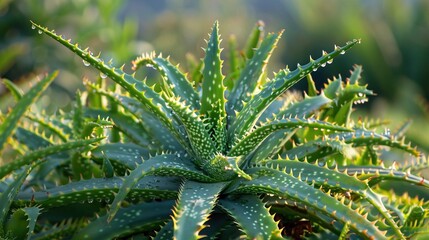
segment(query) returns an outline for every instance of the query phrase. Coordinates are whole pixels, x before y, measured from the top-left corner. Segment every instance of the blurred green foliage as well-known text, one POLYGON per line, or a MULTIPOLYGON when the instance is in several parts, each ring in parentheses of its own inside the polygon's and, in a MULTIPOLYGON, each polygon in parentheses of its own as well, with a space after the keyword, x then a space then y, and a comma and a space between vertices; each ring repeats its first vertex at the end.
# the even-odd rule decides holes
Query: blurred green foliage
MULTIPOLYGON (((32 28, 29 20, 37 21, 56 28, 60 32, 65 35, 76 36, 76 41, 89 42, 89 46, 95 46, 91 50, 96 54, 104 48, 110 51, 101 53, 107 58, 112 58, 116 61, 124 61, 135 55, 135 51, 138 44, 136 36, 137 32, 137 21, 131 17, 119 22, 117 17, 123 3, 119 1, 104 1, 78 0, 72 1, 50 0, 35 1, 27 0, 18 1, 2 2, 0 6, 0 74, 5 78, 12 79, 20 84, 26 82, 36 74, 57 69, 61 69, 61 76, 51 88, 50 95, 54 97, 45 101, 47 106, 54 102, 54 108, 66 106, 74 96, 75 89, 81 86, 82 79, 77 78, 94 74, 87 71, 82 71, 82 62, 77 60, 63 57, 65 50, 59 48, 51 41, 42 40, 32 28), (83 72, 83 74, 76 74, 76 72, 83 72)), ((2 91, 0 88, 0 96, 2 91)))
POLYGON ((51 0, 33 1, 29 0, 7 1, 2 0, 0 4, 1 11, 0 32, 1 41, 0 46, 2 56, 8 56, 0 61, 0 72, 9 78, 16 79, 33 70, 48 65, 52 68, 75 69, 75 66, 55 51, 48 52, 41 46, 53 42, 40 41, 30 29, 29 19, 39 22, 66 33, 77 37, 76 41, 89 43, 97 52, 109 44, 111 51, 102 53, 112 57, 117 63, 153 48, 145 42, 152 42, 154 49, 162 49, 166 52, 172 53, 178 62, 184 59, 187 52, 195 52, 200 46, 200 37, 205 35, 204 29, 217 19, 221 20, 224 35, 228 36, 233 32, 237 34, 237 38, 240 43, 257 20, 262 19, 273 29, 286 28, 285 39, 280 44, 284 51, 275 57, 277 64, 273 68, 286 64, 295 59, 305 62, 307 57, 302 52, 310 52, 314 55, 319 55, 318 49, 330 49, 332 41, 340 43, 353 38, 361 38, 364 43, 357 52, 347 57, 343 62, 332 67, 321 77, 326 78, 355 63, 365 65, 364 77, 376 91, 391 99, 398 95, 403 82, 411 81, 421 87, 421 92, 425 97, 429 97, 429 87, 425 81, 425 76, 429 75, 429 62, 426 57, 429 53, 429 2, 417 0, 384 0, 380 1, 362 0, 351 0, 344 3, 339 0, 319 1, 315 0, 301 1, 278 0, 268 1, 245 0, 223 1, 201 1, 179 0, 144 1, 131 0, 125 1, 79 0, 69 1, 51 0), (288 45, 287 42, 299 42, 299 45, 288 45))
MULTIPOLYGON (((131 0, 124 1, 78 0, 62 1, 58 0, 0 0, 0 73, 2 77, 23 81, 31 77, 30 73, 37 73, 60 69, 61 75, 49 94, 58 96, 45 101, 47 106, 52 102, 61 107, 69 102, 76 87, 82 86, 80 77, 96 78, 95 72, 83 66, 81 60, 62 57, 65 51, 52 42, 38 37, 30 26, 29 19, 55 29, 66 36, 76 36, 75 42, 85 42, 95 54, 104 49, 102 56, 106 59, 113 58, 115 62, 123 62, 145 52, 161 49, 165 52, 171 54, 173 62, 185 62, 188 52, 201 53, 194 58, 200 59, 204 52, 198 48, 203 44, 200 39, 206 37, 206 30, 217 18, 222 24, 222 35, 226 41, 231 33, 235 33, 239 45, 243 45, 246 36, 257 20, 263 20, 269 27, 269 31, 285 28, 284 38, 277 44, 282 51, 273 55, 269 71, 299 62, 307 62, 308 53, 314 56, 320 55, 320 49, 332 50, 332 41, 340 44, 349 39, 361 38, 363 44, 324 71, 313 76, 316 81, 321 83, 339 73, 346 77, 352 64, 359 64, 364 66, 363 78, 379 96, 372 106, 372 114, 382 118, 386 116, 397 124, 410 118, 415 119, 410 131, 410 138, 429 147, 429 140, 420 133, 422 128, 427 127, 428 119, 428 112, 424 106, 429 98, 429 85, 426 79, 429 73, 429 1, 419 0, 350 0, 346 3, 340 0, 308 1, 280 0, 265 1, 249 0, 212 1, 172 0, 147 1, 131 0)), ((8 105, 2 100, 1 109, 8 105)))

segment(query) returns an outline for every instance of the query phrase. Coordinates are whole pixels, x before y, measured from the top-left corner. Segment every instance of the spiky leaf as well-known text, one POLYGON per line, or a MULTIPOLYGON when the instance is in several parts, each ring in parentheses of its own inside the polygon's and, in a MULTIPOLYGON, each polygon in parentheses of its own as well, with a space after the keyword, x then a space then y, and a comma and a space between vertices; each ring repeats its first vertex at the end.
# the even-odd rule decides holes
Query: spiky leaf
POLYGON ((36 28, 52 38, 76 54, 84 60, 96 68, 121 86, 126 90, 134 97, 141 102, 146 109, 156 116, 165 127, 168 128, 182 145, 186 146, 183 137, 174 126, 172 122, 169 109, 161 95, 141 81, 136 80, 133 76, 125 73, 120 69, 112 67, 104 63, 100 58, 92 56, 91 51, 79 49, 78 44, 74 45, 57 35, 55 33, 32 22, 32 23, 36 28))
POLYGON ((236 221, 248 238, 253 239, 282 239, 280 231, 276 223, 266 207, 265 207, 263 202, 259 198, 255 196, 250 196, 244 195, 232 200, 224 199, 219 201, 220 206, 222 206, 236 221))
POLYGON ((4 232, 4 224, 8 213, 13 202, 10 200, 15 198, 15 197, 18 193, 21 186, 31 170, 31 166, 26 166, 22 171, 16 178, 7 188, 6 190, 1 193, 0 198, 0 236, 5 233, 4 232))
MULTIPOLYGON (((267 36, 263 41, 260 46, 255 52, 252 58, 248 60, 237 81, 228 97, 227 110, 229 118, 232 118, 235 114, 234 111, 240 111, 243 106, 243 102, 248 102, 252 95, 255 90, 258 81, 261 77, 267 63, 276 45, 282 34, 282 32, 278 33, 272 33, 267 36)), ((230 119, 227 121, 232 122, 232 119, 230 119)))
POLYGON ((399 238, 403 238, 403 236, 395 222, 393 221, 391 216, 380 199, 380 196, 375 193, 369 186, 369 185, 359 180, 344 173, 341 173, 336 170, 331 170, 326 167, 321 167, 317 164, 311 164, 307 162, 302 162, 297 160, 277 160, 267 161, 266 164, 273 168, 280 168, 294 176, 307 182, 323 186, 329 186, 330 189, 340 188, 344 191, 349 191, 357 194, 368 201, 382 215, 399 238))
POLYGON ((229 139, 230 143, 234 143, 235 139, 239 138, 254 125, 256 121, 265 109, 281 94, 300 80, 314 69, 315 69, 329 61, 330 61, 344 51, 348 50, 360 41, 359 40, 355 40, 347 43, 345 46, 335 48, 335 50, 330 53, 324 53, 321 57, 316 60, 312 60, 307 64, 302 66, 298 65, 297 69, 291 72, 288 70, 283 70, 276 74, 275 78, 263 86, 261 91, 253 97, 238 115, 228 131, 229 133, 229 139))
POLYGON ((29 240, 31 237, 36 225, 36 221, 42 210, 38 207, 24 207, 26 208, 21 208, 15 211, 12 216, 7 225, 7 232, 17 238, 21 239, 25 239, 29 240), (23 231, 23 229, 27 229, 27 232, 23 231))
POLYGON ((201 104, 200 113, 206 116, 209 131, 213 138, 216 145, 216 149, 221 152, 224 151, 226 120, 225 100, 224 96, 225 88, 223 84, 222 63, 223 62, 220 58, 221 49, 220 46, 220 39, 218 26, 218 22, 215 22, 208 43, 208 45, 205 51, 206 54, 204 59, 203 78, 201 104))
POLYGON ((111 205, 111 208, 109 214, 108 221, 111 221, 114 217, 116 213, 120 208, 120 205, 127 195, 139 180, 146 175, 152 174, 165 175, 181 176, 201 181, 206 181, 210 182, 214 180, 211 178, 203 174, 192 165, 184 159, 182 159, 176 155, 171 155, 163 154, 165 155, 156 156, 144 162, 135 168, 125 180, 122 186, 111 205))
POLYGON ((172 65, 169 61, 161 56, 155 58, 155 52, 150 54, 145 54, 133 61, 133 67, 135 71, 141 66, 151 66, 155 68, 161 75, 165 82, 164 84, 167 85, 162 89, 167 89, 172 92, 174 96, 179 97, 185 101, 194 109, 200 109, 200 100, 198 95, 193 88, 189 81, 186 77, 187 76, 180 71, 177 66, 172 65))
MULTIPOLYGON (((30 204, 37 204, 46 209, 75 204, 88 204, 104 202, 111 202, 114 198, 116 193, 122 186, 124 179, 117 177, 109 178, 94 178, 87 180, 82 180, 54 187, 43 191, 31 192, 21 192, 17 195, 15 205, 20 206, 24 206, 30 204)), ((146 176, 137 182, 129 192, 127 199, 132 201, 151 200, 155 198, 172 199, 177 197, 179 185, 181 181, 177 178, 152 176, 146 176)))
POLYGON ((217 200, 218 195, 225 185, 225 183, 204 183, 206 184, 190 181, 186 181, 180 191, 178 201, 175 207, 173 220, 174 226, 174 239, 181 240, 188 240, 200 238, 199 233, 204 227, 203 225, 205 221, 207 221, 209 215, 217 200))
POLYGON ((228 191, 235 194, 252 193, 264 193, 273 194, 299 202, 311 206, 341 222, 346 222, 350 224, 350 228, 354 230, 366 238, 386 239, 385 235, 370 222, 356 211, 344 205, 332 197, 327 195, 320 190, 316 189, 311 186, 284 172, 272 169, 264 168, 252 168, 247 171, 248 174, 252 175, 253 180, 247 181, 237 181, 228 191))
POLYGON ((50 74, 40 81, 25 94, 19 101, 8 115, 2 122, 0 126, 0 151, 2 150, 7 139, 9 137, 12 135, 18 124, 19 119, 22 117, 31 104, 33 104, 43 92, 55 78, 58 74, 57 71, 50 74))
POLYGON ((97 138, 95 139, 83 140, 79 140, 62 144, 57 145, 53 145, 48 147, 33 151, 5 165, 0 167, 0 179, 13 171, 18 169, 23 166, 31 164, 50 155, 61 152, 82 147, 85 147, 102 140, 104 138, 97 138))
POLYGON ((77 240, 84 239, 111 239, 121 237, 125 237, 131 233, 138 232, 136 231, 152 230, 167 221, 168 218, 171 213, 171 208, 174 202, 172 201, 164 201, 160 202, 155 202, 143 203, 131 206, 127 208, 120 209, 114 220, 106 224, 107 216, 105 215, 95 220, 77 234, 72 238, 77 240))

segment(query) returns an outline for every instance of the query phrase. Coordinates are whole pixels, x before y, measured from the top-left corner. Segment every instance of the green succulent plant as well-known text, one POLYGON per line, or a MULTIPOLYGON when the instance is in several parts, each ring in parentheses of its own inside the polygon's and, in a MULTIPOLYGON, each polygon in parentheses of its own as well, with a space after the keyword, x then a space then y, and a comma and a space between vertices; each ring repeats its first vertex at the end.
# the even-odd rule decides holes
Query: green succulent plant
POLYGON ((359 40, 351 41, 329 53, 323 51, 322 56, 292 70, 285 68, 269 79, 265 67, 282 33, 269 33, 264 38, 262 26, 257 24, 243 52, 230 47, 229 74, 225 78, 221 54, 219 29, 216 21, 209 38, 203 60, 192 65, 188 75, 161 55, 145 54, 133 61, 135 71, 144 66, 152 67, 160 73, 161 80, 149 85, 147 80, 140 80, 96 56, 51 31, 32 22, 33 29, 51 37, 83 59, 85 67, 91 65, 100 71, 100 78, 95 82, 86 81, 87 90, 76 94, 76 101, 71 112, 58 112, 52 116, 27 110, 54 78, 56 73, 47 76, 24 95, 10 82, 5 82, 18 103, 7 115, 2 116, 0 130, 0 146, 17 155, 13 160, 7 158, 0 168, 0 235, 9 239, 111 239, 115 238, 168 239, 261 239, 320 238, 403 239, 427 232, 428 203, 421 199, 395 193, 388 184, 396 182, 418 188, 420 192, 428 191, 429 183, 417 174, 429 165, 417 150, 402 140, 403 130, 395 133, 376 131, 381 123, 366 121, 352 122, 351 115, 354 104, 363 102, 373 93, 360 83, 361 66, 355 66, 346 82, 339 77, 329 81, 321 91, 316 89, 310 73, 325 65, 357 44, 359 40), (392 148, 411 154, 408 161, 386 167, 381 163, 380 151, 392 148), (287 90, 305 77, 308 83, 308 93, 303 96, 287 90), (108 77, 114 84, 107 84, 108 77))

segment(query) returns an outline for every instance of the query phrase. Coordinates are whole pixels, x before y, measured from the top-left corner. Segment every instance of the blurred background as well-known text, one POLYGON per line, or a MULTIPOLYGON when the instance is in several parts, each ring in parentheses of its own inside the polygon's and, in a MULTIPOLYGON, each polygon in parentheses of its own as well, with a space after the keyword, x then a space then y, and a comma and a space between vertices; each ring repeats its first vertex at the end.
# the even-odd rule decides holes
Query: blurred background
MULTIPOLYGON (((279 0, 263 1, 251 0, 207 1, 173 0, 142 1, 136 0, 113 1, 95 0, 0 0, 0 75, 25 87, 35 75, 58 69, 62 72, 49 91, 50 98, 44 98, 45 104, 57 108, 67 107, 76 89, 81 87, 82 77, 95 78, 98 72, 90 68, 85 68, 81 61, 67 50, 47 37, 39 36, 31 27, 30 20, 50 28, 96 53, 101 51, 103 59, 113 58, 116 64, 126 63, 129 69, 130 61, 142 53, 154 50, 170 56, 173 62, 180 63, 185 69, 187 53, 193 53, 196 58, 203 57, 204 40, 214 21, 219 19, 224 48, 231 34, 234 34, 239 44, 243 46, 246 38, 258 20, 264 21, 268 32, 286 30, 269 64, 269 73, 289 65, 294 68, 297 63, 306 63, 310 55, 317 59, 323 50, 332 51, 334 44, 342 45, 347 41, 359 37, 363 43, 337 59, 334 63, 312 75, 320 84, 340 73, 345 79, 354 63, 364 66, 363 78, 378 95, 359 109, 358 115, 365 116, 369 114, 376 118, 391 119, 392 129, 409 119, 413 119, 408 138, 425 150, 429 150, 429 120, 428 106, 429 90, 429 1, 422 0, 350 0, 346 2, 339 0, 309 0, 303 1, 279 0)), ((8 106, 8 95, 0 85, 0 105, 3 110, 8 106)))

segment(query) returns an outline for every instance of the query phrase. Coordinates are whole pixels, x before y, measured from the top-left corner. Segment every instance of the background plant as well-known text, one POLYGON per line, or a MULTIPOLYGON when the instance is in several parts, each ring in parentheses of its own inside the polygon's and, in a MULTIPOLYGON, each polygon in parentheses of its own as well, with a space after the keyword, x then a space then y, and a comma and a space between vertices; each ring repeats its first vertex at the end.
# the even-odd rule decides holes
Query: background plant
POLYGON ((277 239, 304 236, 304 228, 310 233, 307 237, 327 239, 333 236, 382 239, 386 237, 403 238, 424 234, 427 227, 427 203, 422 199, 396 194, 387 183, 394 181, 416 187, 418 192, 424 192, 429 185, 427 181, 415 175, 428 166, 417 150, 401 140, 405 132, 376 131, 382 123, 365 120, 354 122, 351 117, 354 104, 365 102, 372 93, 360 80, 361 66, 355 66, 346 80, 338 77, 328 81, 322 92, 316 89, 310 73, 325 66, 359 42, 355 39, 328 53, 323 51, 321 56, 291 70, 285 68, 271 76, 264 69, 282 33, 270 33, 263 37, 260 23, 256 25, 243 51, 236 50, 234 41, 229 42, 229 69, 223 67, 218 26, 216 22, 207 43, 204 60, 193 62, 187 76, 167 58, 151 53, 138 58, 133 62, 135 71, 144 66, 152 67, 161 74, 162 81, 139 80, 113 64, 47 29, 35 24, 34 29, 48 35, 81 57, 85 66, 91 65, 100 71, 100 78, 95 82, 86 81, 87 91, 77 92, 72 111, 59 112, 52 116, 26 111, 57 74, 47 75, 24 95, 12 82, 5 82, 17 101, 16 106, 3 118, 0 130, 0 147, 6 144, 16 152, 16 158, 3 164, 1 168, 1 234, 7 238, 63 238, 68 236, 90 239, 124 237, 195 239, 201 236, 216 237, 277 239), (413 155, 395 164, 385 161, 387 168, 380 161, 389 159, 380 153, 391 148, 413 155), (286 90, 306 77, 308 86, 306 95, 286 90), (29 228, 27 233, 20 231, 22 226, 29 228), (113 80, 114 84, 107 84, 106 78, 113 80))
MULTIPOLYGON (((62 58, 64 53, 53 44, 42 40, 28 26, 28 15, 40 22, 47 22, 51 19, 56 19, 52 27, 69 35, 76 36, 76 40, 107 49, 106 42, 109 46, 109 50, 104 52, 105 55, 114 58, 118 61, 122 62, 133 57, 136 51, 146 51, 151 50, 151 46, 137 39, 138 25, 134 18, 128 18, 118 22, 117 18, 120 13, 122 2, 107 3, 103 1, 49 1, 31 1, 23 0, 6 2, 0 6, 0 32, 0 54, 1 58, 0 65, 0 75, 4 78, 11 79, 22 88, 26 89, 28 83, 39 74, 54 69, 60 69, 63 77, 54 82, 48 90, 48 98, 42 99, 38 104, 50 111, 55 111, 59 108, 68 107, 77 88, 82 88, 81 77, 74 74, 76 68, 81 67, 81 63, 72 58, 62 58), (47 59, 52 61, 49 66, 45 64, 47 59), (28 56, 38 56, 36 59, 28 56)), ((0 87, 1 102, 1 109, 5 111, 12 101, 5 93, 5 89, 0 87)), ((95 74, 89 71, 84 74, 92 78, 95 74)))
MULTIPOLYGON (((268 72, 283 68, 285 63, 305 62, 308 54, 314 55, 331 45, 333 33, 339 43, 354 38, 361 38, 364 43, 360 49, 344 56, 342 61, 328 69, 314 73, 315 79, 325 79, 337 74, 347 75, 349 67, 356 63, 366 67, 361 76, 379 96, 361 108, 369 111, 355 114, 356 118, 370 114, 374 117, 391 121, 388 127, 394 130, 404 119, 413 118, 413 123, 408 132, 408 139, 428 151, 428 134, 420 130, 428 128, 427 111, 420 107, 427 105, 428 88, 426 85, 428 41, 429 20, 426 13, 429 6, 425 1, 353 1, 348 4, 343 4, 337 0, 326 2, 312 1, 305 3, 291 1, 277 0, 262 4, 258 1, 200 2, 196 3, 188 0, 173 0, 149 2, 130 0, 107 4, 103 1, 76 0, 65 2, 56 0, 42 1, 21 0, 0 2, 0 57, 0 76, 14 80, 21 88, 26 89, 27 83, 34 77, 29 74, 60 69, 63 76, 50 86, 56 91, 49 91, 38 104, 51 111, 67 105, 73 97, 77 87, 83 89, 80 79, 82 75, 93 77, 96 72, 86 68, 79 77, 74 72, 76 68, 82 69, 79 58, 63 58, 64 50, 51 43, 42 40, 30 32, 28 25, 28 18, 46 24, 68 36, 73 36, 76 41, 92 46, 95 53, 103 50, 106 60, 112 57, 119 63, 135 57, 138 53, 158 49, 174 55, 176 61, 184 63, 188 52, 195 53, 197 59, 202 57, 200 52, 201 38, 205 36, 207 26, 217 18, 224 22, 223 31, 226 37, 234 33, 239 45, 244 45, 247 33, 252 27, 253 22, 263 18, 272 31, 287 26, 289 41, 302 43, 298 45, 290 45, 280 42, 279 51, 272 56, 268 72), (13 61, 5 60, 16 55, 20 56, 13 61), (182 43, 180 48, 176 48, 175 42, 182 43), (189 29, 193 29, 193 34, 188 34, 189 29), (27 57, 37 55, 37 58, 27 57)), ((0 107, 4 112, 12 101, 2 97, 0 107)), ((299 83, 293 87, 304 90, 306 84, 299 83)), ((5 90, 0 88, 0 95, 4 96, 5 90)), ((324 86, 317 85, 318 90, 324 86)))

